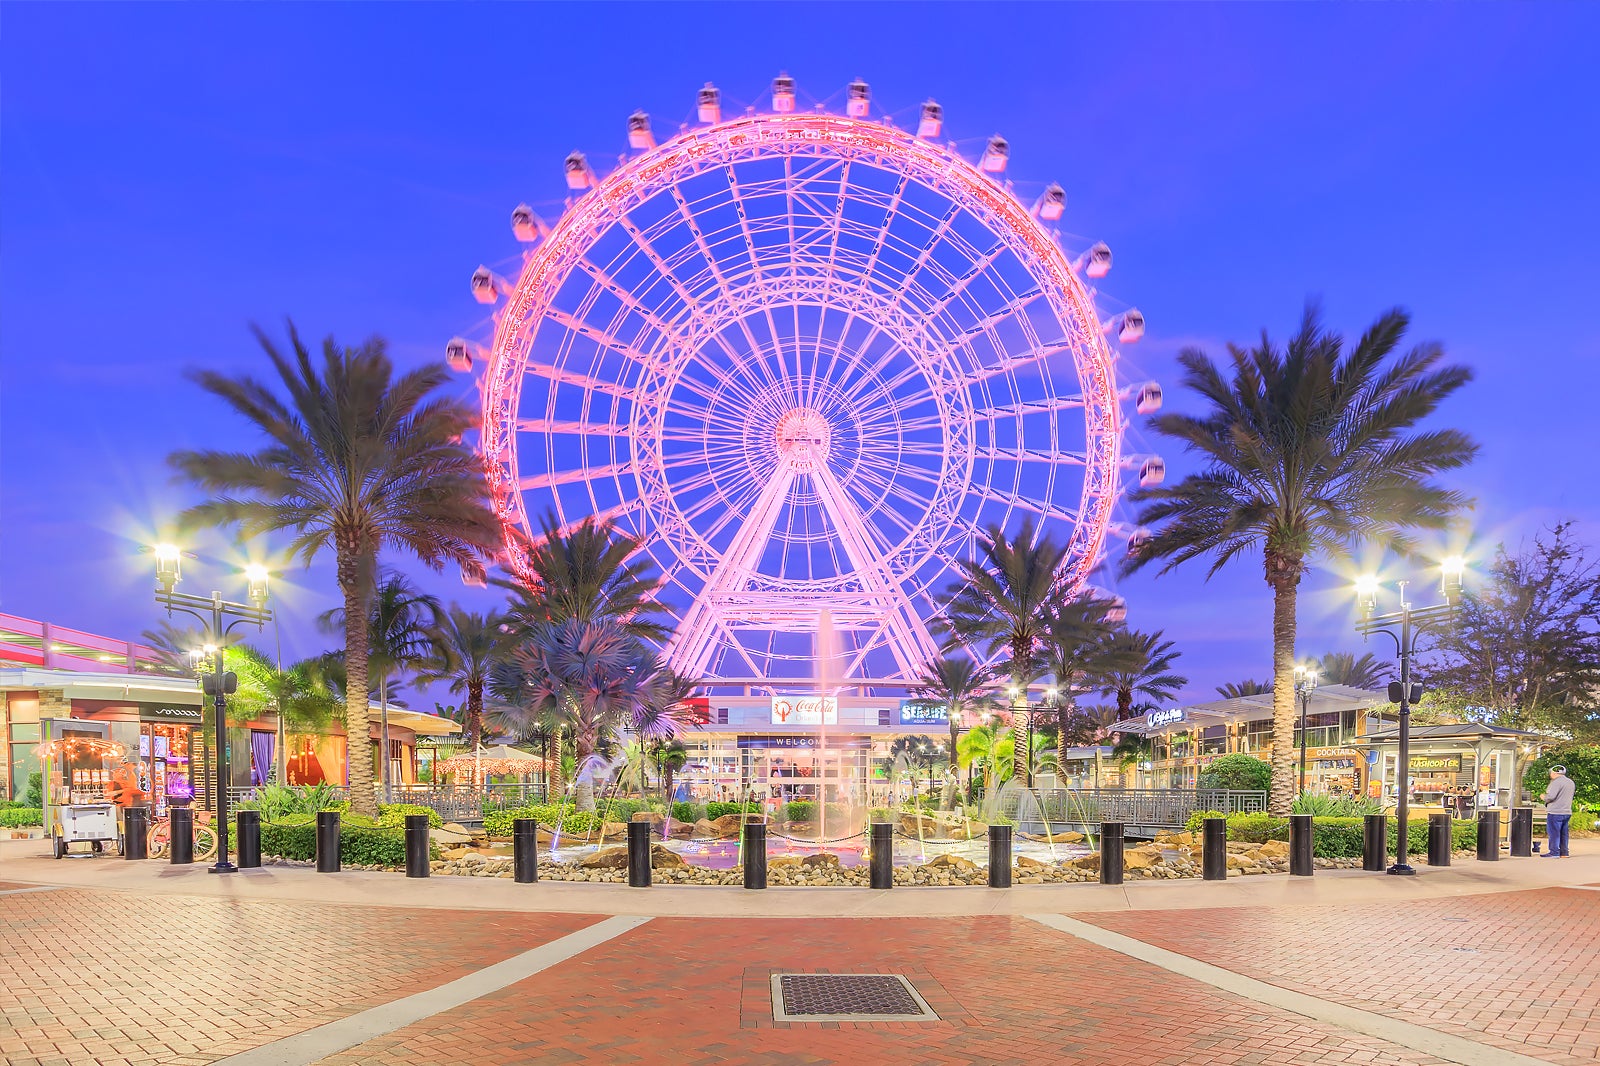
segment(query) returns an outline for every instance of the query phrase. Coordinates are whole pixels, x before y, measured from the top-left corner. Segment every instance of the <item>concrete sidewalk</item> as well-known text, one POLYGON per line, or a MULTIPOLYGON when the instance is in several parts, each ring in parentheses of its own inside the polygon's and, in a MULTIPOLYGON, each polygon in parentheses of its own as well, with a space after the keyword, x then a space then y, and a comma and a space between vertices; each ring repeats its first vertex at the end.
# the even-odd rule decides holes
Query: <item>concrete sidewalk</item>
POLYGON ((0 881, 153 894, 173 894, 232 899, 271 899, 371 906, 677 917, 867 917, 980 915, 1247 907, 1290 907, 1420 900, 1545 888, 1600 885, 1600 839, 1577 840, 1571 859, 1505 858, 1495 862, 1460 860, 1445 869, 1418 864, 1416 877, 1402 878, 1356 870, 1319 871, 1309 879, 1267 874, 1218 882, 1194 880, 1131 881, 1119 887, 1088 884, 1018 886, 1005 890, 970 887, 871 889, 807 887, 749 891, 735 887, 672 886, 632 889, 624 885, 554 882, 521 885, 507 879, 442 876, 411 880, 398 873, 358 872, 319 875, 309 868, 273 866, 229 876, 211 875, 200 865, 177 867, 161 861, 129 862, 113 856, 54 860, 41 841, 0 841, 0 881))

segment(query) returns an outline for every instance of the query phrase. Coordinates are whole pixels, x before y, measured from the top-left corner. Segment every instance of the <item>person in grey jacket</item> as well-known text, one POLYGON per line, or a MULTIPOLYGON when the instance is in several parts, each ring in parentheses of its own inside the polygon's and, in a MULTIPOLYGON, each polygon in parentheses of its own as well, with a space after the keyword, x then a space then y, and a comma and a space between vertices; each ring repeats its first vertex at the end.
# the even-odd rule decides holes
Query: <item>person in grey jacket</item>
POLYGON ((1549 774, 1551 783, 1543 798, 1546 806, 1547 818, 1548 857, 1566 857, 1569 853, 1568 836, 1574 790, 1574 783, 1566 774, 1564 766, 1558 765, 1551 768, 1549 774))

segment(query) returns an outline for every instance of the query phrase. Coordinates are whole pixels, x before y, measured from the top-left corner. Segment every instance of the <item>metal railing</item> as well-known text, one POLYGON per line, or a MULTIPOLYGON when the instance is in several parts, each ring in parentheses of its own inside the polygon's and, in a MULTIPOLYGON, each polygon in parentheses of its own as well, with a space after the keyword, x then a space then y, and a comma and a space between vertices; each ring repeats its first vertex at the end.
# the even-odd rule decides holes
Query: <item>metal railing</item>
POLYGON ((1057 789, 1010 792, 1001 801, 1001 815, 1019 821, 1027 821, 1035 817, 1054 823, 1094 825, 1103 822, 1120 822, 1130 825, 1181 828, 1196 811, 1216 810, 1228 814, 1266 811, 1266 791, 1157 789, 1057 789), (1037 816, 1033 806, 1036 796, 1037 816))

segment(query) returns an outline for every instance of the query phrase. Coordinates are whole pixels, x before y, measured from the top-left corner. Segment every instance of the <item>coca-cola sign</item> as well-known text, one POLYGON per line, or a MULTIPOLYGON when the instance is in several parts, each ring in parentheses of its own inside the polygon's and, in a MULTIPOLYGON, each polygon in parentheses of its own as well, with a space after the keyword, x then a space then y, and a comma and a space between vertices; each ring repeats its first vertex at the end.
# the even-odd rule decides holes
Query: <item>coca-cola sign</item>
POLYGON ((771 723, 777 725, 837 725, 837 701, 835 697, 808 696, 789 696, 785 697, 773 697, 771 701, 771 723))

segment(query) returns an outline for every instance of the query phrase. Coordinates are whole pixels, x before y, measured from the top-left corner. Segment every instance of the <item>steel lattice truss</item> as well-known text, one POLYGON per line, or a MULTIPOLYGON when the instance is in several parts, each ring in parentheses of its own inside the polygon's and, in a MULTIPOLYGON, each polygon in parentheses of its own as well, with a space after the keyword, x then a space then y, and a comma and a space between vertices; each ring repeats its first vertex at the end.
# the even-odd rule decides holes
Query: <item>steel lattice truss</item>
POLYGON ((667 580, 662 594, 678 620, 669 654, 678 669, 700 678, 811 678, 818 618, 828 611, 842 643, 849 677, 912 677, 938 650, 928 623, 982 528, 1032 515, 1071 541, 1071 581, 1081 583, 1100 557, 1118 486, 1121 419, 1112 358, 1090 295, 1053 238, 1004 186, 950 150, 879 123, 824 114, 753 114, 686 132, 627 161, 577 199, 531 252, 500 316, 484 385, 483 444, 505 522, 532 533, 547 510, 567 524, 597 514, 637 537, 667 580))

